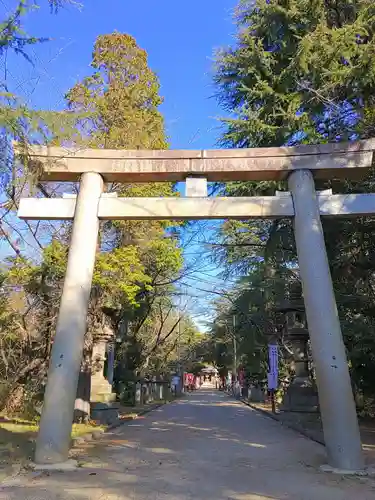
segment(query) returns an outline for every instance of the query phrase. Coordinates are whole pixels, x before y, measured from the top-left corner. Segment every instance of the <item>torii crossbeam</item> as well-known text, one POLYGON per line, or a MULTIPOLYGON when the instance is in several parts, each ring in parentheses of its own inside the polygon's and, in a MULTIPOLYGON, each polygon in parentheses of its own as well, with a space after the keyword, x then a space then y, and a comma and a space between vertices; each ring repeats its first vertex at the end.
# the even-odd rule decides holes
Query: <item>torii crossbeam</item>
POLYGON ((100 219, 234 219, 292 217, 310 337, 316 373, 324 435, 330 466, 342 470, 363 470, 364 466, 359 431, 344 344, 339 321, 321 223, 321 216, 350 217, 375 214, 375 194, 334 195, 326 192, 320 194, 315 191, 314 179, 347 178, 357 179, 366 174, 373 164, 375 139, 344 144, 329 144, 314 146, 206 151, 136 151, 32 147, 27 153, 28 163, 41 168, 43 181, 80 181, 79 197, 68 196, 58 199, 22 199, 18 215, 25 219, 74 219, 67 267, 55 338, 53 346, 35 459, 38 464, 59 464, 68 458, 73 411, 83 346, 100 219), (269 197, 207 198, 206 181, 265 180, 284 180, 288 180, 289 192, 269 197), (104 183, 119 182, 187 181, 187 198, 118 198, 104 193, 104 183))

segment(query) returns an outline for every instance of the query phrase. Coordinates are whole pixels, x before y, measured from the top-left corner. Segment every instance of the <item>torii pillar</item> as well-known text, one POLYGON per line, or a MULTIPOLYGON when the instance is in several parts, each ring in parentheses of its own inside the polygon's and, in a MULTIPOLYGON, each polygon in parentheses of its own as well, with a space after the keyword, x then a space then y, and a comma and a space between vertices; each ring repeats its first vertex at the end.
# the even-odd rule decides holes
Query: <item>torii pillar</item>
POLYGON ((289 188, 293 198, 295 212, 294 221, 294 231, 307 320, 316 374, 320 408, 329 463, 333 469, 342 469, 348 471, 362 470, 364 466, 363 456, 355 403, 353 395, 346 354, 337 308, 326 250, 317 197, 312 173, 307 170, 299 170, 292 173, 288 180, 289 188))
POLYGON ((77 387, 87 324, 87 317, 95 260, 99 227, 99 220, 97 216, 99 200, 103 190, 103 179, 98 173, 88 172, 81 175, 80 190, 76 202, 74 220, 65 278, 50 363, 39 432, 36 444, 35 459, 36 464, 57 464, 68 460, 71 439, 71 433, 77 387))
POLYGON ((375 194, 333 195, 316 194, 313 177, 327 179, 335 177, 356 178, 360 172, 367 172, 372 166, 375 140, 354 143, 274 148, 204 151, 148 151, 92 150, 37 147, 30 148, 31 161, 42 167, 45 181, 81 181, 78 199, 25 199, 20 202, 19 217, 26 219, 74 220, 68 263, 49 371, 35 459, 38 464, 60 464, 68 459, 75 398, 86 326, 86 319, 95 258, 99 220, 144 220, 237 219, 294 217, 296 243, 318 386, 325 442, 331 470, 354 472, 364 470, 360 437, 346 356, 331 279, 320 218, 324 216, 361 216, 375 213, 375 194), (194 198, 106 198, 102 196, 103 186, 102 175, 105 182, 149 182, 184 181, 190 177, 199 177, 193 183, 194 198), (229 198, 207 198, 201 177, 214 182, 236 181, 287 180, 291 192, 281 196, 229 198))

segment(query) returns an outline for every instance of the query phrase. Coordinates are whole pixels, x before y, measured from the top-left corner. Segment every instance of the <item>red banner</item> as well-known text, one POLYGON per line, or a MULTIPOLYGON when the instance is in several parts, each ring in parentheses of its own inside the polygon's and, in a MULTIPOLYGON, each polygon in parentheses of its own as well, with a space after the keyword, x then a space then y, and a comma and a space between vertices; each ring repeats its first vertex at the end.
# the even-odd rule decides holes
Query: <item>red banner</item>
POLYGON ((244 385, 245 380, 245 376, 244 369, 240 369, 238 373, 238 378, 240 386, 243 387, 244 385))
POLYGON ((190 373, 185 373, 184 376, 184 385, 186 386, 195 384, 194 383, 194 374, 190 373))

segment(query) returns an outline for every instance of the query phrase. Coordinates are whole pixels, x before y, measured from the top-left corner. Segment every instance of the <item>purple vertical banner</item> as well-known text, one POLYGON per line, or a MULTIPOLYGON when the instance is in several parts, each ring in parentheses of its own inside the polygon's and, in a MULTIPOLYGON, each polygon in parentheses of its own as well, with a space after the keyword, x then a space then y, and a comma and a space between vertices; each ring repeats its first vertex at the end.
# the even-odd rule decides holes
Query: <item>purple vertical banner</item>
POLYGON ((277 374, 269 373, 267 375, 267 382, 268 390, 276 390, 278 386, 278 381, 277 374))
POLYGON ((268 390, 276 390, 278 386, 278 346, 274 344, 270 344, 268 347, 269 355, 269 362, 268 385, 268 390))

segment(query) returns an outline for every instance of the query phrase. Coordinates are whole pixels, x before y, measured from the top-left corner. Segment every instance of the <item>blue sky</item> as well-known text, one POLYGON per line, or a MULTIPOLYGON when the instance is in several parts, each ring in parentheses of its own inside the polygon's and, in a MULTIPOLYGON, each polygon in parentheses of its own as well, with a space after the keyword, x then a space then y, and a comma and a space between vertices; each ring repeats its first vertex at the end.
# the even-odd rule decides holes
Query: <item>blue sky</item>
MULTIPOLYGON (((32 49, 31 54, 36 62, 34 68, 19 57, 8 62, 8 77, 32 105, 46 109, 61 109, 64 105, 63 95, 77 81, 90 72, 89 66, 94 42, 98 35, 117 31, 129 33, 135 37, 139 45, 148 51, 150 65, 160 78, 161 92, 165 99, 162 109, 165 117, 168 134, 173 148, 196 148, 213 147, 219 134, 217 117, 222 114, 213 96, 212 77, 213 53, 216 48, 231 43, 235 27, 231 17, 237 0, 190 0, 186 2, 175 0, 145 0, 141 1, 121 0, 84 0, 81 11, 71 6, 52 16, 45 0, 40 0, 41 7, 28 16, 26 24, 28 33, 38 36, 53 37, 51 41, 32 49)), ((17 3, 13 0, 1 0, 0 6, 3 10, 17 3)))
MULTIPOLYGON (((25 25, 27 33, 40 37, 51 37, 51 41, 30 48, 29 53, 35 64, 31 65, 20 56, 9 56, 6 63, 8 83, 11 91, 23 97, 29 106, 51 110, 64 108, 64 94, 78 81, 91 72, 90 65, 94 42, 98 35, 116 31, 130 33, 149 54, 149 65, 159 76, 162 94, 165 100, 161 109, 164 115, 171 148, 199 149, 215 147, 220 131, 219 117, 224 115, 214 97, 212 82, 213 56, 215 49, 232 43, 235 30, 232 15, 238 0, 190 0, 186 2, 167 0, 144 0, 139 2, 122 0, 84 0, 81 10, 71 6, 60 11, 57 15, 51 14, 46 0, 39 0, 40 8, 27 16, 25 25)), ((210 262, 208 253, 200 242, 213 236, 215 224, 205 222, 197 229, 186 255, 187 263, 191 265, 199 258, 200 268, 184 280, 184 287, 192 302, 190 308, 201 321, 209 308, 209 296, 198 289, 214 289, 223 285, 217 276, 220 270, 210 262)), ((17 4, 16 0, 0 0, 1 18, 17 4)), ((11 250, 2 245, 0 252, 3 256, 11 250)), ((1 61, 0 71, 4 72, 5 61, 1 61)))

